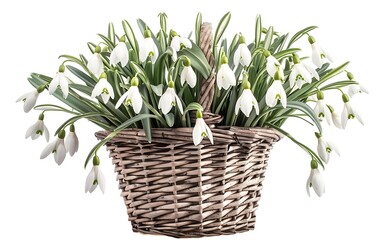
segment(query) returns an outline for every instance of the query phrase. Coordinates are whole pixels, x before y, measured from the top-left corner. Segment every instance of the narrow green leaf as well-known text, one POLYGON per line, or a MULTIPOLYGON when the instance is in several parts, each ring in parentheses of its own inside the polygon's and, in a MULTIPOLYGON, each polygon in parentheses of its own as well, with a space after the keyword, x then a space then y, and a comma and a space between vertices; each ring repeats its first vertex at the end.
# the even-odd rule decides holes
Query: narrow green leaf
POLYGON ((160 84, 156 86, 155 85, 151 85, 151 87, 153 91, 156 95, 160 97, 160 95, 161 97, 163 93, 163 89, 164 85, 162 84, 160 84))
POLYGON ((122 23, 124 31, 128 39, 130 45, 137 55, 139 54, 139 46, 135 36, 134 32, 131 27, 128 21, 124 20, 122 23))
POLYGON ((259 47, 260 46, 262 31, 262 27, 261 16, 259 15, 257 15, 256 20, 255 34, 255 38, 254 42, 255 44, 255 48, 259 47))
POLYGON ((292 135, 285 131, 281 128, 277 126, 270 123, 267 123, 265 124, 272 128, 273 128, 282 134, 287 137, 300 147, 309 154, 315 159, 319 162, 322 167, 325 168, 325 167, 322 160, 321 159, 314 151, 294 138, 292 135))
POLYGON ((287 47, 288 48, 295 42, 299 39, 304 35, 313 30, 317 28, 317 26, 310 26, 308 27, 303 29, 298 32, 291 38, 287 47))
POLYGON ((191 49, 187 48, 185 48, 178 52, 179 56, 185 55, 186 56, 191 60, 192 67, 194 67, 198 72, 202 74, 202 75, 205 79, 209 77, 211 70, 211 68, 206 58, 200 48, 193 43, 192 42, 192 47, 191 49))
POLYGON ((270 26, 266 34, 264 41, 264 49, 269 50, 272 40, 274 34, 272 25, 271 28, 270 26))
POLYGON ((196 45, 198 45, 199 47, 200 39, 200 33, 202 22, 202 14, 199 12, 197 15, 195 23, 195 41, 196 45))
POLYGON ((214 36, 213 45, 213 53, 215 56, 215 48, 220 40, 228 25, 230 21, 231 17, 231 13, 229 12, 227 12, 221 19, 219 22, 218 27, 217 25, 216 31, 214 36))
POLYGON ((96 81, 85 73, 77 68, 69 65, 66 65, 66 68, 81 80, 88 86, 93 87, 96 85, 96 81))
POLYGON ((174 126, 175 118, 173 113, 169 113, 165 115, 164 114, 167 123, 169 127, 173 127, 174 126))
POLYGON ((114 43, 107 37, 101 34, 97 34, 107 45, 110 49, 114 49, 115 47, 115 43, 114 43))
MULTIPOLYGON (((320 132, 322 132, 322 127, 320 121, 316 115, 313 110, 310 106, 303 102, 295 101, 288 101, 287 104, 287 108, 292 109, 298 110, 302 112, 308 116, 315 124, 319 131, 320 132)), ((279 104, 274 107, 276 109, 282 109, 283 107, 279 104)))
POLYGON ((115 37, 115 32, 113 23, 109 23, 108 28, 108 40, 109 38, 111 42, 114 46, 116 44, 115 37))
POLYGON ((128 120, 123 123, 116 128, 115 128, 113 132, 112 132, 104 139, 94 146, 87 156, 84 167, 86 168, 87 165, 90 160, 94 155, 94 154, 98 149, 109 141, 114 137, 118 135, 121 131, 127 128, 133 124, 144 119, 146 119, 153 118, 158 119, 158 117, 154 115, 150 114, 139 114, 128 120))

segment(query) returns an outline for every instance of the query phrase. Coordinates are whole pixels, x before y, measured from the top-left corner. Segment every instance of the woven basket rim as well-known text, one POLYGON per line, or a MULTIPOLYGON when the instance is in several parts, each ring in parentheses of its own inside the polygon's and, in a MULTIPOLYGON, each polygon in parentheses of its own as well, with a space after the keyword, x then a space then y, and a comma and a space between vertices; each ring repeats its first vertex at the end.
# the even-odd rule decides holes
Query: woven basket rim
MULTIPOLYGON (((276 141, 278 141, 283 138, 283 134, 276 130, 272 128, 264 127, 251 127, 229 126, 215 126, 210 130, 215 134, 219 134, 220 136, 227 135, 227 138, 233 139, 237 142, 237 138, 241 138, 244 137, 248 140, 252 138, 255 138, 261 135, 272 138, 276 141)), ((163 139, 165 134, 168 138, 168 134, 173 136, 183 135, 187 134, 187 138, 192 141, 192 127, 179 127, 175 128, 151 128, 152 134, 161 134, 163 139)), ((119 136, 135 134, 133 135, 145 137, 144 129, 140 128, 126 128, 119 133, 115 138, 119 136)), ((104 139, 110 132, 110 131, 101 130, 96 132, 95 136, 100 140, 104 139)), ((109 141, 113 143, 113 139, 109 141)), ((185 138, 182 139, 186 140, 185 138)))

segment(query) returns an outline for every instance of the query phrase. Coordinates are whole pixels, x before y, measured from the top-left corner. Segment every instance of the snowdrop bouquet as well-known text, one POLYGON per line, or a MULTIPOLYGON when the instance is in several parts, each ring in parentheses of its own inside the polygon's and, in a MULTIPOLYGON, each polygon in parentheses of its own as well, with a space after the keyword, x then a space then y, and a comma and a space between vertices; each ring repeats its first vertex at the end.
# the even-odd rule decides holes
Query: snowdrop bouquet
POLYGON ((308 194, 312 186, 317 195, 321 196, 325 190, 323 179, 319 169, 328 163, 333 152, 339 154, 338 150, 332 142, 325 138, 321 124, 324 121, 338 128, 345 128, 349 120, 357 119, 362 124, 361 117, 351 104, 351 97, 355 94, 368 91, 356 81, 352 74, 346 70, 348 62, 333 67, 330 55, 322 49, 311 33, 315 26, 308 27, 292 35, 279 33, 272 27, 263 27, 260 16, 257 17, 254 35, 246 38, 239 32, 230 41, 223 36, 231 17, 230 12, 223 16, 216 29, 212 45, 212 52, 215 62, 212 68, 199 46, 202 15, 197 16, 194 33, 187 36, 167 27, 167 15, 160 13, 160 29, 155 32, 139 18, 137 22, 142 37, 138 37, 128 21, 122 21, 123 32, 116 34, 113 24, 109 24, 107 35, 98 34, 100 41, 95 43, 87 43, 91 54, 77 56, 61 55, 62 63, 53 77, 32 73, 28 80, 35 89, 21 96, 17 101, 23 101, 25 113, 33 109, 41 111, 36 123, 29 127, 26 133, 26 138, 36 139, 43 135, 48 142, 50 140, 49 131, 44 122, 45 115, 55 111, 69 113, 73 116, 61 124, 54 133, 55 139, 45 147, 41 154, 41 158, 45 158, 52 154, 57 164, 62 164, 67 155, 73 156, 78 150, 79 142, 76 134, 75 123, 84 118, 111 133, 91 150, 85 162, 85 167, 92 160, 93 166, 86 181, 86 191, 93 192, 97 185, 104 192, 104 177, 99 167, 100 161, 96 151, 125 128, 142 128, 149 143, 151 139, 151 129, 156 128, 193 128, 192 135, 194 144, 214 144, 214 137, 209 125, 205 121, 204 114, 215 114, 224 118, 215 125, 248 127, 267 127, 275 129, 290 139, 304 150, 311 160, 311 172, 306 185, 308 194), (317 130, 313 135, 317 138, 318 146, 316 151, 296 139, 282 127, 288 118, 298 118, 304 123, 315 125, 317 130), (210 91, 214 91, 210 112, 205 111, 198 102, 201 92, 201 80, 209 77, 211 73, 216 75, 216 83, 210 91), (63 102, 67 107, 50 104, 36 105, 37 97, 45 91, 63 102), (342 114, 326 101, 325 92, 337 90, 339 101, 343 101, 342 114), (345 74, 347 80, 334 80, 335 76, 345 74), (301 49, 311 47, 310 55, 304 55, 301 49))

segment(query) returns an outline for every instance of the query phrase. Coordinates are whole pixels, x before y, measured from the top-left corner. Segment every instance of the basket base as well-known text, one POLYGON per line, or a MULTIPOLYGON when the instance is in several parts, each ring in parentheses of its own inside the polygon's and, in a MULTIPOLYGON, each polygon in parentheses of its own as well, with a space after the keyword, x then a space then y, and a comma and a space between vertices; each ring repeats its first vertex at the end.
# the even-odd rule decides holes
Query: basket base
POLYGON ((241 228, 237 229, 238 226, 232 226, 231 228, 227 227, 222 228, 216 227, 216 229, 211 229, 210 227, 207 231, 203 231, 203 229, 198 230, 200 231, 195 231, 195 228, 191 231, 185 231, 182 229, 178 229, 181 231, 171 230, 162 229, 146 228, 139 228, 136 224, 132 223, 132 228, 134 232, 139 233, 150 235, 163 235, 176 238, 195 238, 208 237, 226 235, 230 235, 238 233, 245 232, 252 230, 254 230, 255 226, 255 222, 254 221, 252 225, 247 224, 241 228))

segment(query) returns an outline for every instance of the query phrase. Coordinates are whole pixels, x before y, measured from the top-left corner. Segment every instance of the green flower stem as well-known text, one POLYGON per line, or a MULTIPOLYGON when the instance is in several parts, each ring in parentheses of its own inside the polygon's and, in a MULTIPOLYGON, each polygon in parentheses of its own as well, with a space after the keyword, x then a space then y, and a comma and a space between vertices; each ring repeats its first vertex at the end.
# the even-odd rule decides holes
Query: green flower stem
POLYGON ((113 118, 113 116, 111 115, 107 115, 100 113, 96 113, 90 112, 85 114, 77 115, 71 118, 66 121, 59 127, 55 133, 56 136, 60 131, 65 129, 68 126, 83 118, 86 118, 90 120, 92 117, 99 116, 103 116, 111 118, 113 118))
POLYGON ((301 148, 309 154, 312 158, 313 159, 317 160, 323 168, 325 168, 323 160, 311 149, 297 140, 290 134, 279 127, 276 126, 268 122, 264 124, 275 129, 291 140, 301 148))

